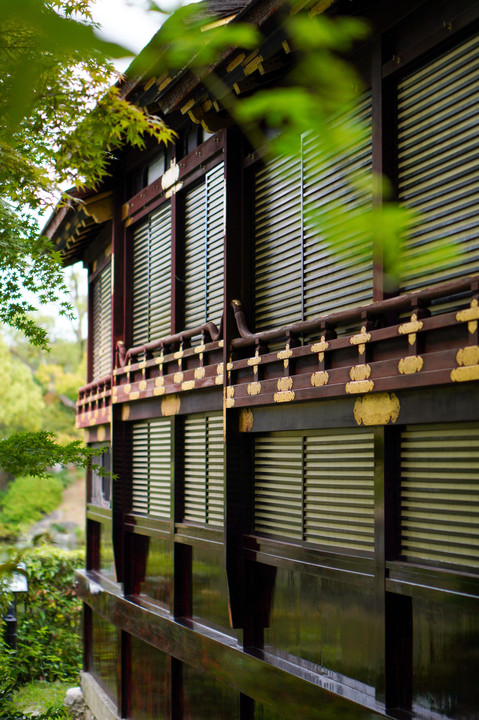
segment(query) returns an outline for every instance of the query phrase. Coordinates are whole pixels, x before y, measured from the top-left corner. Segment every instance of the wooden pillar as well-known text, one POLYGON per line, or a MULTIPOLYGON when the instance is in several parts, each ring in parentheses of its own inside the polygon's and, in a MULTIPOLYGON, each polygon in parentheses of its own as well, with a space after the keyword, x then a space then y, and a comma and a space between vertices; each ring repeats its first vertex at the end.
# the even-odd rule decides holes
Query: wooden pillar
POLYGON ((126 406, 113 405, 112 410, 112 471, 116 478, 112 484, 112 534, 117 582, 123 582, 125 578, 125 532, 124 527, 125 515, 131 505, 131 425, 122 420, 122 412, 126 406))
MULTIPOLYGON (((124 192, 123 183, 118 179, 114 186, 113 193, 114 200, 113 207, 112 240, 112 357, 111 367, 114 367, 116 347, 118 341, 126 342, 126 329, 129 325, 129 310, 132 302, 126 301, 129 297, 127 280, 131 279, 127 275, 126 268, 133 265, 125 262, 127 252, 126 241, 127 235, 121 215, 124 192)), ((119 173, 121 179, 123 174, 119 173)))
POLYGON ((242 160, 243 141, 239 131, 234 128, 226 131, 225 154, 225 195, 224 292, 224 347, 223 356, 224 378, 224 409, 223 413, 225 450, 224 459, 225 495, 225 560, 228 585, 230 618, 233 627, 244 627, 244 608, 245 584, 243 550, 243 538, 245 530, 245 499, 248 494, 249 473, 244 464, 244 439, 239 432, 238 411, 226 408, 226 386, 228 375, 227 365, 231 360, 231 340, 238 334, 231 305, 232 299, 241 299, 244 282, 243 245, 243 230, 242 225, 243 207, 242 160))
POLYGON ((375 574, 376 596, 376 699, 385 704, 387 710, 398 708, 408 711, 411 707, 412 691, 412 603, 411 598, 386 592, 387 562, 398 559, 400 548, 400 450, 401 428, 394 426, 383 426, 375 429, 375 574))
MULTIPOLYGON (((396 102, 393 84, 389 81, 383 81, 382 73, 384 50, 384 43, 388 41, 382 36, 378 36, 373 43, 371 55, 372 62, 371 71, 372 117, 372 172, 379 177, 384 177, 389 184, 390 194, 385 195, 382 189, 377 188, 373 201, 379 208, 386 200, 395 200, 396 193, 396 102)), ((379 243, 374 249, 373 300, 377 302, 396 293, 389 287, 385 287, 385 278, 383 270, 384 261, 383 248, 379 243)))

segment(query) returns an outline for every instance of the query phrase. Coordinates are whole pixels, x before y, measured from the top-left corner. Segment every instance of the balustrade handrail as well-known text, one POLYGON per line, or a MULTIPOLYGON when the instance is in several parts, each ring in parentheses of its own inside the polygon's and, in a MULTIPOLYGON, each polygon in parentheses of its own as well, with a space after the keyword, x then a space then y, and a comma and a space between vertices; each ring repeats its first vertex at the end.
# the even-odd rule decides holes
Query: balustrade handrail
POLYGON ((111 374, 110 374, 98 379, 92 381, 86 385, 81 387, 79 391, 81 393, 86 393, 99 387, 103 385, 111 384, 111 374))
POLYGON ((377 316, 410 308, 414 311, 426 307, 430 301, 443 297, 448 297, 469 290, 475 292, 479 292, 479 274, 447 282, 412 293, 406 293, 360 306, 316 317, 312 320, 300 321, 276 328, 255 333, 249 330, 241 301, 235 300, 231 301, 240 338, 232 339, 232 346, 236 348, 245 347, 256 344, 261 345, 280 338, 298 336, 318 329, 333 330, 338 324, 350 322, 360 318, 366 321, 377 316))
POLYGON ((126 350, 123 342, 119 340, 117 344, 116 363, 116 368, 122 368, 127 365, 130 359, 136 355, 153 353, 154 351, 171 345, 180 344, 193 337, 200 334, 204 337, 206 333, 210 336, 212 343, 221 339, 223 331, 223 315, 218 328, 213 321, 208 322, 203 325, 176 333, 126 350))

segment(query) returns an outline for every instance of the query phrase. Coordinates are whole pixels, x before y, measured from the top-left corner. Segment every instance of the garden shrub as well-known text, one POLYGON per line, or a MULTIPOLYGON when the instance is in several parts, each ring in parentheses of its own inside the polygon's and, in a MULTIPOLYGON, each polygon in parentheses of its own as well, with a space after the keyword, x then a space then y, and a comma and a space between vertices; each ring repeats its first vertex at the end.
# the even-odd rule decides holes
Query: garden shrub
POLYGON ((22 602, 17 605, 17 651, 12 651, 3 646, 0 651, 0 674, 7 678, 16 685, 34 680, 61 681, 77 681, 82 659, 80 636, 81 620, 81 602, 76 596, 74 588, 74 570, 84 564, 83 550, 66 551, 46 545, 27 551, 23 558, 26 564, 29 587, 27 598, 26 613, 22 608, 22 602))
POLYGON ((48 476, 41 479, 27 475, 15 478, 10 484, 0 500, 0 537, 7 538, 15 538, 24 526, 31 525, 58 507, 62 497, 63 484, 62 479, 56 476, 48 476))

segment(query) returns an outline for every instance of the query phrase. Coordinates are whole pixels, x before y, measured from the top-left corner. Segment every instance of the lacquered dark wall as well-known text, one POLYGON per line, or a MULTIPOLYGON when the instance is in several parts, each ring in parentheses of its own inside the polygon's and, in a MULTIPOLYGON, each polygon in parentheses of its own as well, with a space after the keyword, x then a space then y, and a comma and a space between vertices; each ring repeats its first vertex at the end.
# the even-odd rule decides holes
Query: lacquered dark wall
POLYGON ((169 720, 171 709, 171 684, 170 661, 166 655, 158 650, 134 637, 131 637, 131 670, 132 674, 131 691, 131 717, 137 720, 169 720))
POLYGON ((286 716, 275 711, 263 704, 255 703, 254 710, 254 720, 288 720, 287 716, 286 716))
POLYGON ((238 637, 239 633, 231 628, 228 614, 227 591, 228 593, 225 568, 224 564, 223 551, 212 550, 201 547, 193 547, 192 554, 193 616, 205 623, 232 635, 238 637))
POLYGON ((112 538, 111 524, 100 523, 100 570, 102 575, 114 581, 116 578, 114 562, 114 552, 112 538))
POLYGON ((457 720, 476 720, 479 715, 479 601, 473 607, 462 607, 458 604, 440 604, 415 598, 413 602, 413 706, 419 712, 424 709, 457 720))
POLYGON ((183 680, 183 720, 240 720, 240 695, 231 688, 217 681, 212 676, 184 664, 182 668, 183 680))
POLYGON ((342 582, 337 582, 311 575, 278 568, 276 574, 270 625, 265 631, 265 650, 296 661, 301 659, 369 685, 374 686, 375 652, 374 642, 375 632, 374 627, 375 599, 356 587, 342 582))
POLYGON ((165 608, 169 609, 170 605, 170 598, 171 586, 173 579, 173 560, 169 542, 162 539, 149 538, 149 542, 145 576, 144 581, 140 583, 140 593, 148 596, 162 604, 165 608))
POLYGON ((90 670, 111 698, 116 701, 118 696, 117 677, 117 663, 119 659, 119 631, 115 626, 105 620, 96 613, 92 613, 91 621, 92 628, 91 666, 90 670))

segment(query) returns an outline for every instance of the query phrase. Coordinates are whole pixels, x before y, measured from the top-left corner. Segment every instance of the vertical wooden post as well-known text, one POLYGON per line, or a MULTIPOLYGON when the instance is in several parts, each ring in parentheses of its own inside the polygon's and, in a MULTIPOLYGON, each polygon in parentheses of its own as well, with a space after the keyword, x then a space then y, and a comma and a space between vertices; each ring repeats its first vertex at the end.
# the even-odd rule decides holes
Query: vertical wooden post
POLYGON ((401 428, 393 426, 384 426, 375 429, 375 558, 376 604, 377 617, 376 622, 376 699, 385 704, 386 709, 400 708, 404 710, 410 709, 412 694, 412 603, 411 598, 386 592, 387 561, 398 559, 400 548, 400 450, 401 428))
POLYGON ((374 431, 374 537, 375 579, 376 613, 375 625, 376 639, 376 699, 380 702, 385 702, 386 671, 385 662, 385 625, 384 621, 385 615, 385 518, 384 514, 385 500, 385 457, 387 441, 385 427, 377 427, 374 431))
POLYGON ((118 708, 120 717, 125 718, 131 717, 131 692, 130 692, 132 680, 131 657, 131 637, 126 631, 120 631, 120 659, 118 697, 118 708))
MULTIPOLYGON (((412 697, 412 598, 386 592, 384 600, 385 648, 385 700, 387 709, 400 708, 407 711, 411 709, 412 697)), ((388 426, 384 428, 385 438, 385 453, 384 462, 385 488, 384 507, 385 537, 384 548, 385 562, 397 560, 400 554, 400 494, 401 472, 401 427, 388 426)))
POLYGON ((86 524, 86 536, 87 540, 86 557, 86 570, 100 570, 100 523, 87 519, 86 524))
POLYGON ((83 603, 83 668, 85 672, 91 672, 92 666, 91 660, 92 652, 92 609, 85 603, 83 603))
MULTIPOLYGON (((246 476, 242 473, 243 455, 242 449, 243 441, 239 432, 237 411, 226 408, 225 398, 223 415, 225 452, 224 459, 225 495, 225 559, 229 596, 230 619, 233 627, 244 627, 244 577, 243 544, 245 512, 244 504, 247 493, 244 486, 246 476)), ((224 254, 224 293, 223 297, 224 313, 224 343, 223 356, 224 378, 224 399, 228 375, 227 365, 231 360, 231 340, 237 334, 231 304, 231 300, 241 298, 243 286, 242 225, 243 194, 241 161, 243 144, 241 135, 237 129, 231 129, 226 132, 225 153, 225 231, 224 254)))
MULTIPOLYGON (((379 35, 373 42, 371 56, 372 61, 371 72, 372 116, 372 172, 379 177, 384 177, 389 183, 391 191, 391 199, 395 198, 396 170, 396 142, 395 95, 392 84, 383 80, 382 71, 384 53, 383 46, 385 39, 379 35)), ((384 285, 385 276, 383 271, 384 259, 382 246, 373 247, 374 257, 373 300, 378 301, 394 294, 391 288, 384 285)), ((379 207, 388 199, 381 188, 377 188, 373 201, 379 207)))
POLYGON ((126 238, 127 234, 121 215, 121 208, 124 194, 123 183, 118 179, 114 186, 113 194, 114 198, 112 232, 112 286, 113 290, 112 299, 112 350, 111 367, 114 367, 116 347, 119 340, 126 342, 126 329, 129 325, 129 310, 131 303, 127 301, 130 288, 127 281, 131 280, 132 263, 125 263, 127 250, 126 245, 126 238), (126 267, 130 269, 127 274, 126 267))
POLYGON ((185 239, 184 206, 184 193, 178 193, 172 196, 171 207, 171 316, 171 333, 177 333, 184 329, 184 307, 185 285, 185 239))
MULTIPOLYGON (((175 617, 191 617, 192 613, 192 546, 174 542, 174 532, 172 546, 174 567, 173 590, 173 613, 175 617)), ((172 523, 174 527, 175 522, 182 522, 184 517, 184 422, 182 417, 175 417, 172 421, 174 464, 174 503, 172 523)))
POLYGON ((125 514, 129 509, 131 502, 131 430, 130 424, 122 421, 122 414, 123 406, 113 405, 112 412, 112 472, 116 477, 112 485, 112 529, 116 576, 118 582, 123 582, 125 578, 125 539, 124 522, 125 514))

